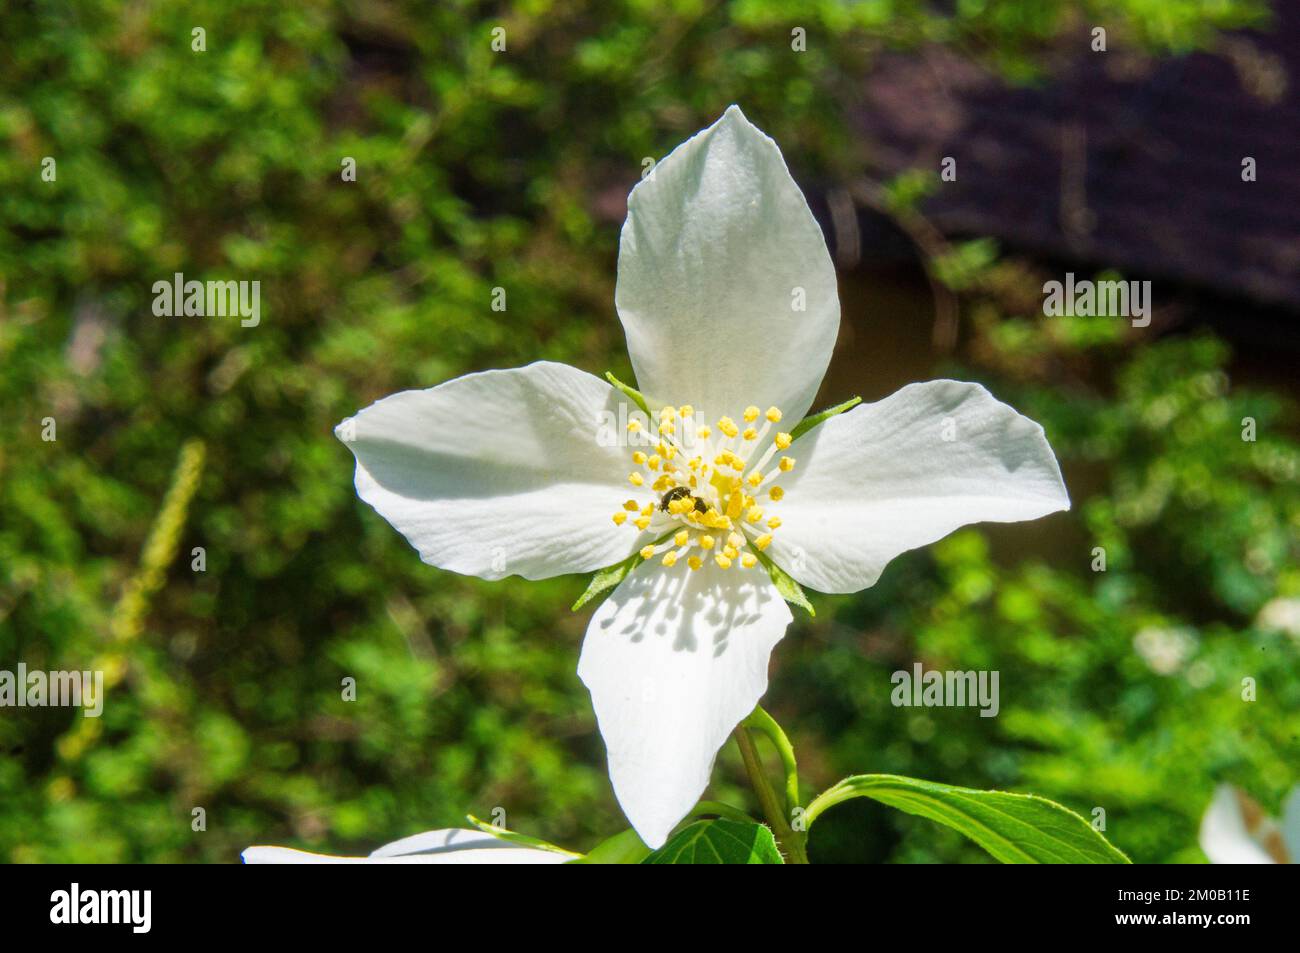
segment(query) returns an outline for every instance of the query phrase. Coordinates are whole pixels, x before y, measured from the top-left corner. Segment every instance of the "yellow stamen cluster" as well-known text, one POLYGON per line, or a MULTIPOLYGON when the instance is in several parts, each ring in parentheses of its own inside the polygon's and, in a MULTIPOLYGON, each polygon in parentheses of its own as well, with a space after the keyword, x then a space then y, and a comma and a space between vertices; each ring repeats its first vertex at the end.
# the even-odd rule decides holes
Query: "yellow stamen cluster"
POLYGON ((769 438, 770 431, 783 417, 776 406, 763 411, 755 404, 741 411, 744 428, 729 416, 719 418, 713 427, 698 419, 692 405, 665 406, 651 416, 649 428, 634 420, 627 429, 645 448, 631 453, 635 469, 627 476, 631 486, 644 494, 640 499, 630 499, 611 517, 617 526, 630 525, 653 541, 641 538, 641 559, 659 558, 666 568, 684 561, 691 572, 700 570, 708 557, 724 571, 737 564, 748 570, 760 564, 757 553, 767 549, 781 521, 779 516, 767 516, 766 507, 783 499, 784 491, 771 478, 794 470, 795 458, 776 455, 792 446, 791 434, 780 432, 769 438))

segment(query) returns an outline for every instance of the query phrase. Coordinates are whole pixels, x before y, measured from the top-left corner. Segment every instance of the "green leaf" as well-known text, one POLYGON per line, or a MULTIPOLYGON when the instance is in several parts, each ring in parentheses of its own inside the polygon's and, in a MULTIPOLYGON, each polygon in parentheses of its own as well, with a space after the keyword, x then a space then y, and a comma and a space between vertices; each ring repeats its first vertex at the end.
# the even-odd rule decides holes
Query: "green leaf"
POLYGON ((644 844, 634 830, 629 829, 607 839, 598 845, 591 851, 575 863, 582 864, 628 864, 641 863, 652 851, 644 844))
POLYGON ((652 864, 779 864, 783 862, 770 830, 765 825, 720 819, 693 823, 674 836, 662 847, 645 858, 641 863, 652 864))
POLYGON ((607 371, 605 376, 608 381, 636 404, 648 416, 652 416, 645 398, 639 391, 623 383, 610 372, 607 371))
POLYGON ((791 604, 804 608, 811 616, 815 617, 815 610, 798 583, 761 551, 750 544, 749 549, 756 555, 762 565, 767 571, 774 584, 784 599, 791 604))
POLYGON ((792 441, 797 439, 817 425, 852 408, 861 402, 861 397, 857 396, 841 404, 804 419, 791 432, 792 441))
POLYGON ((1035 796, 957 787, 899 776, 878 774, 848 777, 820 795, 809 806, 804 817, 809 827, 823 810, 854 797, 866 797, 910 813, 942 823, 970 838, 1003 863, 1130 863, 1129 859, 1076 813, 1053 801, 1035 796))

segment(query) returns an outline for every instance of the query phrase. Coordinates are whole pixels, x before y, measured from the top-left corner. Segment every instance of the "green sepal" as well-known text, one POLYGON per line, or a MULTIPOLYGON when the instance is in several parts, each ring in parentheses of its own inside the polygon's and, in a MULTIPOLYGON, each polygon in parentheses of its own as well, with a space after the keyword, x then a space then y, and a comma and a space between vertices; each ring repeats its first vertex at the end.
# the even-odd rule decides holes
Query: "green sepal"
POLYGON ((761 564, 768 573, 781 596, 789 603, 805 609, 811 616, 815 617, 815 609, 798 583, 769 557, 756 547, 751 544, 748 548, 755 554, 761 564))
POLYGON ((859 395, 845 402, 802 420, 791 432, 792 441, 796 440, 814 427, 833 417, 851 409, 862 401, 859 395))
MULTIPOLYGON (((624 560, 599 570, 593 576, 586 590, 571 607, 571 611, 577 611, 594 598, 602 593, 615 587, 643 561, 639 550, 624 560)), ((656 546, 675 535, 675 531, 670 531, 653 542, 656 546)))
POLYGON ((605 375, 606 379, 616 388, 635 403, 648 417, 652 416, 645 398, 638 390, 622 382, 612 374, 612 372, 607 371, 605 375))
POLYGON ((472 815, 466 815, 468 821, 480 830, 501 840, 531 848, 540 849, 562 854, 576 859, 581 855, 562 847, 531 836, 512 831, 477 818, 472 815))

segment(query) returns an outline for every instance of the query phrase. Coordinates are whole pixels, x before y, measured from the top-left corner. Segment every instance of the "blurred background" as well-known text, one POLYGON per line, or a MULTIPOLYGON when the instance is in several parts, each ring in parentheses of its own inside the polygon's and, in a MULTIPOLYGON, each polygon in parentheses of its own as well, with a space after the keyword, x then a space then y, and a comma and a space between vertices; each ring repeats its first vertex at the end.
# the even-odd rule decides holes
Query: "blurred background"
MULTIPOLYGON (((645 157, 658 158, 735 103, 777 141, 824 227, 840 272, 843 332, 817 407, 942 375, 977 380, 1048 429, 1075 508, 1036 523, 972 528, 892 563, 877 586, 854 597, 818 597, 815 621, 800 613, 774 657, 766 705, 793 736, 807 792, 864 770, 1045 794, 1090 817, 1104 807, 1107 836, 1139 862, 1202 861, 1195 830, 1216 782, 1234 782, 1275 813, 1300 764, 1300 430, 1296 413, 1300 286, 1300 15, 1256 0, 861 0, 637 0, 503 3, 7 0, 0 24, 0 669, 103 669, 109 686, 101 719, 66 708, 0 708, 0 858, 9 861, 233 861, 254 842, 351 853, 474 814, 582 850, 626 826, 612 797, 588 696, 574 673, 588 611, 568 611, 586 580, 485 583, 430 568, 352 491, 353 460, 331 427, 381 395, 546 357, 633 380, 613 306, 618 231, 645 157), (1043 283, 1066 275, 1151 280, 1156 304, 1149 328, 1120 317, 1043 317, 1043 283), (920 660, 929 668, 999 670, 1002 710, 892 708, 889 675, 920 660), (261 321, 153 315, 153 284, 178 272, 190 279, 261 280, 261 321), (508 311, 492 310, 492 288, 508 289, 508 311)), ((989 861, 983 851, 932 823, 858 800, 827 813, 811 835, 814 861, 989 861)), ((750 804, 732 747, 720 756, 712 796, 750 804)))

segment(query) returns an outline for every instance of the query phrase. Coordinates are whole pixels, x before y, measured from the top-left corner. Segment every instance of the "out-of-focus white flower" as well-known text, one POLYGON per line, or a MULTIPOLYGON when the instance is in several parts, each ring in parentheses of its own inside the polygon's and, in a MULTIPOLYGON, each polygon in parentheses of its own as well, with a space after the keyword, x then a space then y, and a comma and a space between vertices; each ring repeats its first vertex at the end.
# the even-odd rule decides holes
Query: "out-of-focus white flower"
POLYGON ((1262 629, 1280 631, 1294 639, 1300 640, 1300 598, 1290 597, 1279 597, 1271 600, 1263 606, 1257 616, 1256 625, 1262 629))
POLYGON ((1211 862, 1217 864, 1248 864, 1295 863, 1300 857, 1300 786, 1293 788, 1283 807, 1283 814, 1280 821, 1270 818, 1253 799, 1232 785, 1220 784, 1202 820, 1199 837, 1200 846, 1211 862))
POLYGON ((1133 644, 1136 651, 1155 673, 1166 676, 1174 674, 1181 669, 1196 647, 1196 638, 1184 629, 1153 626, 1149 626, 1140 630, 1134 637, 1133 644))
POLYGON ((579 856, 568 852, 524 846, 504 840, 483 831, 463 829, 441 829, 410 836, 380 847, 365 857, 347 857, 312 853, 284 847, 258 846, 248 848, 241 854, 245 864, 550 864, 565 863, 579 856))

